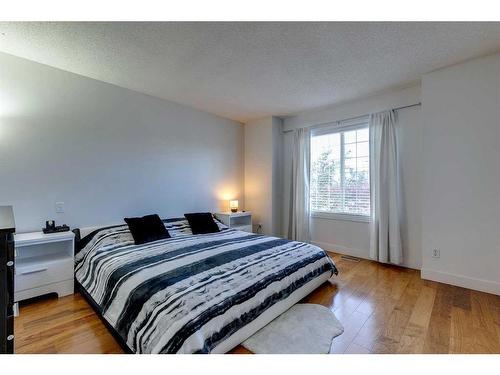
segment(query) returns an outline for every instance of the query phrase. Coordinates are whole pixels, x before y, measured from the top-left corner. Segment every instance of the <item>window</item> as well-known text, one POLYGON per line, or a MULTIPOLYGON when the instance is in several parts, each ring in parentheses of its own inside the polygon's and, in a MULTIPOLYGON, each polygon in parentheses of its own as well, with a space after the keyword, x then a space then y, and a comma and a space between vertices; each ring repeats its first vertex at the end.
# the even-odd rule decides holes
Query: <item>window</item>
POLYGON ((368 121, 364 120, 353 125, 342 127, 323 129, 313 132, 311 139, 311 166, 310 199, 312 214, 318 216, 330 216, 348 219, 368 220, 370 213, 370 187, 369 164, 369 134, 368 121))

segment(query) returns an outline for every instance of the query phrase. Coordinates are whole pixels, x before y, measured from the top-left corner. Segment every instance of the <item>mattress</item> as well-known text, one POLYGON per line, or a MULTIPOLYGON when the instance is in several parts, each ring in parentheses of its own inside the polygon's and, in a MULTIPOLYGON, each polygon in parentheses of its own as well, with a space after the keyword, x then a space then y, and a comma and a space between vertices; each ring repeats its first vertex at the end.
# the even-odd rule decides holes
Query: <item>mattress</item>
POLYGON ((81 248, 75 258, 75 278, 97 306, 102 317, 133 353, 221 353, 229 350, 243 341, 301 299, 337 272, 333 262, 321 248, 309 244, 234 230, 220 225, 221 232, 193 236, 186 221, 181 219, 165 220, 171 238, 136 246, 126 225, 96 229, 80 241, 81 248))

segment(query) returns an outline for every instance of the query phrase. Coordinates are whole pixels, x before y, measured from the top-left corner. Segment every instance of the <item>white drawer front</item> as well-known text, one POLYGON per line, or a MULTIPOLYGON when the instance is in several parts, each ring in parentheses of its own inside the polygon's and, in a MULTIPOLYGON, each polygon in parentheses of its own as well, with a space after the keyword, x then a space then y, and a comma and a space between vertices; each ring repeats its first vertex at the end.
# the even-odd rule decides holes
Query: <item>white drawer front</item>
POLYGON ((37 287, 56 282, 72 279, 74 276, 72 259, 62 259, 60 260, 53 260, 49 262, 40 262, 39 264, 26 266, 16 266, 15 281, 15 292, 37 287))

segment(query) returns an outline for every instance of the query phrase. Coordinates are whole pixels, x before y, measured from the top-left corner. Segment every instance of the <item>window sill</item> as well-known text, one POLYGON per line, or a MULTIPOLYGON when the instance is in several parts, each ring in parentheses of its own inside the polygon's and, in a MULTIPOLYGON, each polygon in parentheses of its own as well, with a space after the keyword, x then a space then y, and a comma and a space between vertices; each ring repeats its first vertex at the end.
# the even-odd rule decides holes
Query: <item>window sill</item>
POLYGON ((325 212, 311 212, 311 217, 332 220, 348 221, 369 223, 371 220, 370 216, 358 215, 345 214, 325 212))

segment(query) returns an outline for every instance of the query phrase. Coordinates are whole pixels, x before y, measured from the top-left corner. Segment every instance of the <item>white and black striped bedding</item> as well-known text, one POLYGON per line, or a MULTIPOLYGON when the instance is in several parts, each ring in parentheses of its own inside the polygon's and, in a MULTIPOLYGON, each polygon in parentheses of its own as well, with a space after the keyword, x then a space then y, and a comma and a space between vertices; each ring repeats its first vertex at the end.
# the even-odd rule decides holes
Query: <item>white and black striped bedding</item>
POLYGON ((326 273, 337 273, 334 264, 322 249, 308 244, 238 231, 221 226, 221 232, 203 235, 192 235, 186 220, 176 219, 164 221, 172 238, 135 246, 127 225, 100 229, 90 234, 81 242, 85 245, 76 257, 76 279, 98 305, 103 316, 133 352, 140 353, 209 353, 219 344, 249 323, 271 306, 285 299, 296 290, 326 273))

